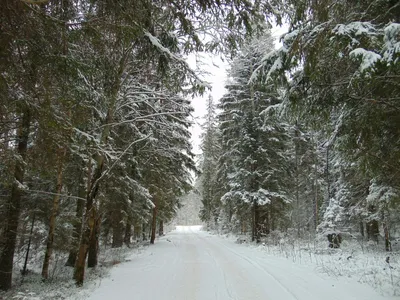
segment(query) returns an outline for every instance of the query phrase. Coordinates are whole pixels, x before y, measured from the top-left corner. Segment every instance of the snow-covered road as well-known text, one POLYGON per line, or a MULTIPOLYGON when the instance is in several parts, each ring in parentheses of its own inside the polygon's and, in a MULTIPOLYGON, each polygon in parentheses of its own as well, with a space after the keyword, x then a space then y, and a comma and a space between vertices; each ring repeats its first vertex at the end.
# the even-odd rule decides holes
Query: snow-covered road
POLYGON ((89 299, 94 300, 127 299, 150 300, 293 300, 349 300, 353 299, 366 300, 374 300, 387 299, 380 296, 371 288, 351 280, 331 278, 319 273, 311 266, 297 265, 286 259, 269 256, 259 250, 199 231, 189 229, 175 231, 156 241, 154 246, 149 247, 141 257, 119 265, 114 268, 108 278, 102 280, 101 284, 93 293, 89 299))

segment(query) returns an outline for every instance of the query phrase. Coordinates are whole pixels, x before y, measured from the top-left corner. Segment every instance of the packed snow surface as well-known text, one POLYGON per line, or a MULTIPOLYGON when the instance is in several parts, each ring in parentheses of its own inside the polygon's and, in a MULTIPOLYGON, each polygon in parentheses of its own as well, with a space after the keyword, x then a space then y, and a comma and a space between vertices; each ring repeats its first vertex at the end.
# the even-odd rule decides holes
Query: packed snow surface
POLYGON ((135 257, 130 261, 115 267, 108 278, 103 279, 99 287, 95 289, 89 299, 93 300, 126 299, 152 300, 156 299, 171 300, 248 300, 304 300, 340 300, 353 299, 372 300, 389 299, 381 296, 369 286, 363 285, 351 279, 335 279, 319 273, 312 266, 298 265, 285 259, 269 256, 254 248, 247 247, 205 232, 199 231, 200 226, 194 227, 179 226, 176 230, 158 240, 156 244, 148 249, 144 255, 139 258, 135 257))

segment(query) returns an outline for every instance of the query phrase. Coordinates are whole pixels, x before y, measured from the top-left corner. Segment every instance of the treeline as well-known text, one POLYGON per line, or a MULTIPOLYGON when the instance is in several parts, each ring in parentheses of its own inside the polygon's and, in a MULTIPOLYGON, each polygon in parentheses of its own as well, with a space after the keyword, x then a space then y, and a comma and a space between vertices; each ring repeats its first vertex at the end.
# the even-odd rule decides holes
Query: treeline
POLYGON ((135 239, 150 236, 150 242, 154 243, 157 228, 162 235, 164 223, 173 218, 179 205, 178 197, 191 189, 190 172, 195 170, 189 137, 190 116, 192 109, 186 97, 204 92, 207 86, 186 63, 186 56, 193 52, 234 53, 246 34, 250 34, 254 29, 251 25, 263 19, 262 14, 269 8, 240 1, 171 1, 125 0, 121 1, 101 0, 90 1, 74 0, 52 1, 4 0, 0 9, 0 250, 0 289, 7 290, 12 286, 12 274, 19 271, 14 264, 15 253, 24 252, 28 258, 33 232, 44 254, 42 276, 45 281, 48 277, 54 251, 70 252, 66 264, 74 268, 74 278, 79 286, 83 283, 86 260, 88 267, 96 267, 100 242, 118 247, 135 239))
POLYGON ((382 249, 391 250, 391 238, 399 234, 400 190, 400 112, 398 104, 400 100, 400 4, 395 1, 294 1, 285 1, 278 15, 289 23, 289 32, 282 37, 282 47, 275 49, 270 35, 266 34, 250 38, 231 62, 225 87, 228 92, 218 101, 218 108, 210 98, 203 139, 202 187, 203 201, 202 218, 208 225, 239 233, 250 233, 253 240, 258 241, 274 232, 288 232, 300 238, 318 233, 326 234, 346 232, 365 240, 381 242, 382 249))

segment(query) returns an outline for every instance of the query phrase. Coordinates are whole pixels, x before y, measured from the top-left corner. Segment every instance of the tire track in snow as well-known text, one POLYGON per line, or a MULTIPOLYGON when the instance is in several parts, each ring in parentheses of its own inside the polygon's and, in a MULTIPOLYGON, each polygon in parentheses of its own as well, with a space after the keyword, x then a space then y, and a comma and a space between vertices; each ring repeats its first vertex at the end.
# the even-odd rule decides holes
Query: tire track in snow
MULTIPOLYGON (((215 243, 219 245, 231 253, 245 261, 257 269, 265 274, 276 283, 284 290, 286 294, 291 296, 293 300, 299 300, 299 298, 288 288, 282 283, 272 274, 263 268, 258 264, 252 260, 238 253, 217 240, 218 239, 212 239, 215 243)), ((198 235, 200 239, 201 239, 210 245, 212 245, 212 243, 206 238, 202 237, 198 235)), ((290 300, 287 298, 285 298, 285 300, 290 300)), ((258 293, 261 295, 264 293, 258 293)), ((252 285, 256 287, 258 286, 254 285, 252 285)), ((264 298, 259 298, 262 299, 266 299, 264 298)))
POLYGON ((198 296, 200 287, 199 284, 200 279, 199 254, 196 245, 196 237, 191 233, 182 233, 179 238, 176 236, 178 238, 176 255, 177 253, 177 260, 173 265, 179 268, 171 270, 174 275, 174 282, 171 283, 171 290, 170 295, 174 296, 167 299, 182 300, 203 300, 198 296))
MULTIPOLYGON (((228 281, 225 274, 224 270, 215 258, 211 253, 209 249, 206 248, 205 250, 214 263, 214 264, 218 269, 222 277, 223 277, 226 289, 227 295, 228 296, 230 300, 237 300, 237 298, 233 296, 231 291, 229 287, 228 281)), ((216 298, 217 300, 219 299, 218 294, 219 290, 217 286, 217 290, 215 293, 217 298, 216 298)))
POLYGON ((226 284, 226 290, 231 299, 242 300, 266 300, 266 295, 265 290, 256 282, 257 278, 252 274, 251 269, 245 268, 239 265, 236 261, 229 258, 229 256, 224 253, 225 248, 220 247, 220 244, 214 243, 214 239, 212 241, 197 234, 202 243, 206 244, 211 251, 210 255, 219 266, 222 271, 226 284))

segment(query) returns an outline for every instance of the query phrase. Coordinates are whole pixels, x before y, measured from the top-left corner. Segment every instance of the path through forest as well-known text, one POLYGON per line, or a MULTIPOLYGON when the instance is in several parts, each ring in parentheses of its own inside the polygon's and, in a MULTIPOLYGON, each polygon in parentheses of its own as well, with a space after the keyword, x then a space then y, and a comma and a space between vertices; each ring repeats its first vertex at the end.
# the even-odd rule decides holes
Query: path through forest
POLYGON ((319 273, 310 266, 298 265, 288 260, 267 255, 259 250, 218 237, 205 232, 194 230, 190 227, 184 227, 179 230, 172 232, 158 240, 155 245, 146 250, 145 255, 115 267, 108 278, 104 279, 89 299, 94 300, 129 299, 152 300, 156 299, 169 300, 297 300, 350 300, 354 299, 371 300, 389 299, 380 296, 368 286, 362 285, 353 280, 343 278, 335 279, 323 274, 319 273))

